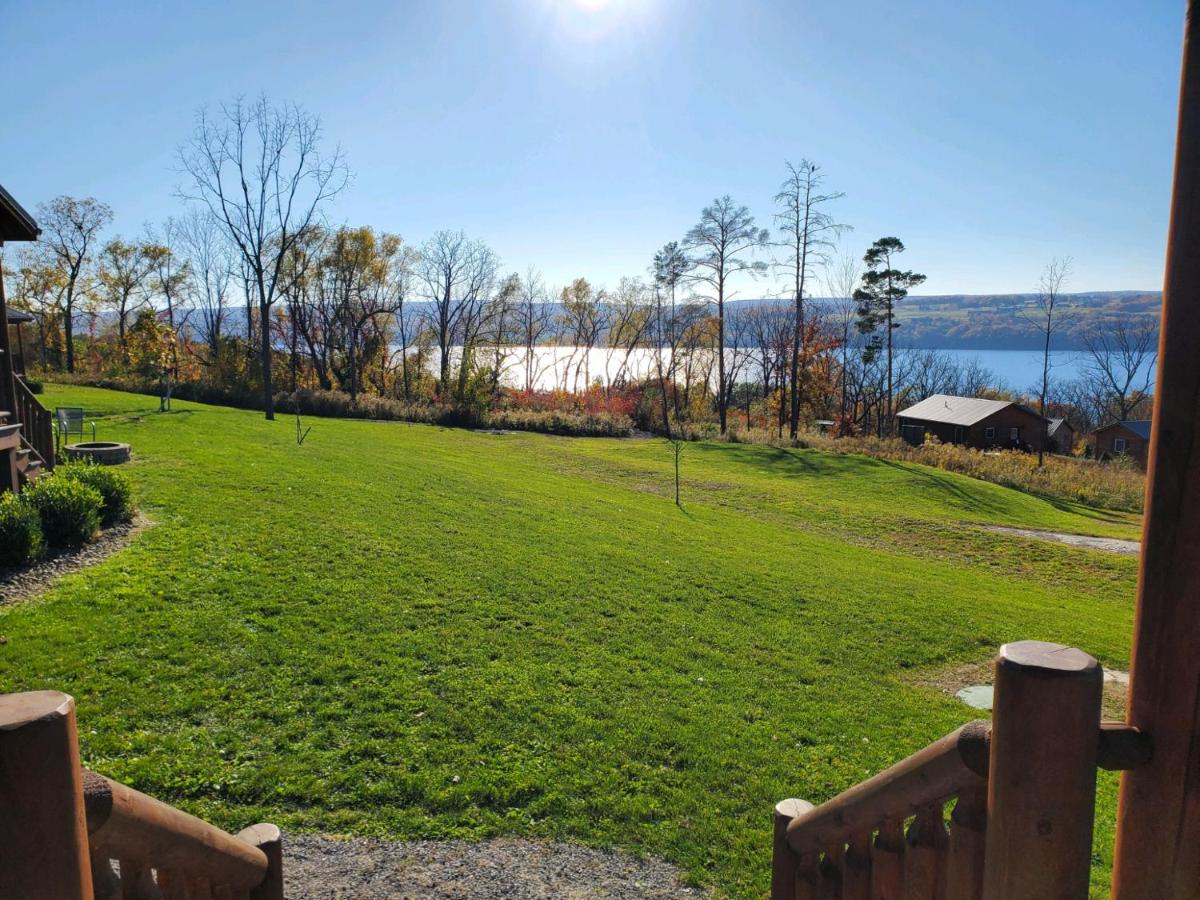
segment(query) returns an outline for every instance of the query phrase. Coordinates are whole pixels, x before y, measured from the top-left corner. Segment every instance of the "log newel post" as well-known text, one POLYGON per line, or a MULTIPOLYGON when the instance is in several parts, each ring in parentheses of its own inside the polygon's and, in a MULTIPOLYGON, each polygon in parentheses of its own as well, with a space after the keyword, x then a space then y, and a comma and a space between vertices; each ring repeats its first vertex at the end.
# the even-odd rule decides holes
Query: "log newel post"
POLYGON ((946 900, 982 900, 987 814, 987 801, 986 788, 976 788, 962 793, 957 800, 951 818, 946 878, 946 900))
POLYGON ((1196 639, 1200 631, 1200 274, 1200 0, 1189 0, 1186 7, 1174 177, 1168 236, 1157 371, 1130 682, 1128 721, 1153 741, 1153 759, 1123 774, 1119 802, 1112 893, 1115 900, 1182 900, 1196 896, 1200 876, 1200 670, 1196 639))
POLYGON ((0 896, 10 900, 52 898, 59 900, 93 900, 93 891, 73 698, 55 690, 0 695, 0 860, 0 896))
POLYGON ((792 798, 779 802, 774 809, 773 821, 774 825, 771 900, 793 900, 796 893, 796 883, 800 858, 789 846, 787 840, 787 828, 794 818, 812 809, 812 805, 802 800, 792 798))
POLYGON ((1093 827, 1102 670, 1094 659, 1082 651, 1036 640, 1003 645, 996 662, 992 732, 989 771, 987 824, 983 898, 987 900, 1085 900, 1088 896, 1093 827))
POLYGON ((268 868, 264 881, 250 892, 251 900, 284 900, 284 884, 282 866, 283 849, 280 831, 274 824, 260 823, 247 828, 238 833, 237 837, 259 848, 267 856, 268 868))

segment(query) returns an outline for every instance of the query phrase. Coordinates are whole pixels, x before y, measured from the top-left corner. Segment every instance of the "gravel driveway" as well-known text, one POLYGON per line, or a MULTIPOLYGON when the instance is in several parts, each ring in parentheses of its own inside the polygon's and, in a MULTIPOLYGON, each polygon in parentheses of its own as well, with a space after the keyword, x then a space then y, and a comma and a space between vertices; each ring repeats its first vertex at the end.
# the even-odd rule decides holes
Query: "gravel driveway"
POLYGON ((706 892, 681 885, 678 870, 664 862, 566 844, 503 839, 474 843, 459 841, 389 842, 371 839, 339 839, 299 834, 284 836, 284 869, 287 900, 375 900, 379 898, 454 898, 524 900, 591 898, 675 900, 708 896, 706 892))

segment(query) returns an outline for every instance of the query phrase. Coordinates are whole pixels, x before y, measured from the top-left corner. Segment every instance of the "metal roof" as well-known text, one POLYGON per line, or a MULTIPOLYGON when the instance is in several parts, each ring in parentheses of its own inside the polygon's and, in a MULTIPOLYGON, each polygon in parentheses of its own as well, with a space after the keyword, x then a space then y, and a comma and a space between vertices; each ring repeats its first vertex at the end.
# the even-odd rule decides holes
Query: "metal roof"
POLYGON ((1047 435, 1052 436, 1057 432, 1060 427, 1064 427, 1069 430, 1073 430, 1072 426, 1067 422, 1065 418, 1060 417, 1058 418, 1049 418, 1048 420, 1049 424, 1047 430, 1047 435))
POLYGON ((20 324, 34 321, 34 316, 27 312, 9 307, 6 310, 6 316, 8 324, 20 324))
POLYGON ((0 244, 9 241, 36 241, 41 232, 32 216, 0 185, 0 244))
POLYGON ((1014 404, 1010 401, 972 398, 940 394, 936 394, 898 413, 900 417, 910 418, 955 425, 970 426, 1014 404))
POLYGON ((1112 428, 1121 427, 1131 432, 1144 440, 1150 440, 1151 420, 1124 420, 1110 423, 1097 429, 1097 433, 1112 428))

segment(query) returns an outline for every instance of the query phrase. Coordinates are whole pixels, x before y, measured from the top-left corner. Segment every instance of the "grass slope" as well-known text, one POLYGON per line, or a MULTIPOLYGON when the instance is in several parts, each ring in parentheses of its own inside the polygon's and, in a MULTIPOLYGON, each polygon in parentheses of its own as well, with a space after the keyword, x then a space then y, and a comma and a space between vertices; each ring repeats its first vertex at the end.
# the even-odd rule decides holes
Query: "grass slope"
MULTIPOLYGON (((1040 638, 1075 644, 1124 669, 1128 661, 1136 562, 1085 550, 1003 537, 978 527, 990 523, 1132 537, 1132 518, 1069 508, 946 472, 858 457, 718 444, 689 445, 684 454, 684 512, 669 502, 671 455, 660 441, 573 440, 523 434, 493 435, 395 423, 317 420, 305 445, 296 446, 292 421, 265 422, 255 413, 184 403, 161 415, 151 397, 49 386, 48 405, 81 405, 101 420, 98 437, 131 441, 142 508, 157 523, 126 550, 28 604, 0 610, 0 676, 4 690, 58 688, 76 695, 86 764, 230 828, 265 819, 293 828, 406 837, 529 835, 658 853, 731 896, 762 896, 768 883, 770 807, 786 795, 823 800, 972 718, 969 709, 933 691, 906 685, 904 671, 981 658, 1009 639, 1040 638)), ((1108 864, 1114 786, 1104 779, 1096 885, 1108 864)))

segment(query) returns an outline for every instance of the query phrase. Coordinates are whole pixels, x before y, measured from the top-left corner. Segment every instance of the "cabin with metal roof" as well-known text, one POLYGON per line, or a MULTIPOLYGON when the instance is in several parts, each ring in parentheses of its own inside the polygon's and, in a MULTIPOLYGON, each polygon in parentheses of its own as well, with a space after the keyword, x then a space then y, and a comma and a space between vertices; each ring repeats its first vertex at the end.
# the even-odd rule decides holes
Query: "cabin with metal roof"
POLYGON ((1151 432, 1151 420, 1126 420, 1112 423, 1094 431, 1089 445, 1094 458, 1101 460, 1111 460, 1120 457, 1127 457, 1133 459, 1143 468, 1146 464, 1151 432))
POLYGON ((1022 404, 1010 401, 936 394, 898 413, 899 434, 909 443, 919 447, 931 436, 944 443, 951 443, 982 449, 1019 449, 1027 451, 1036 444, 1044 421, 1037 412, 1022 404))

